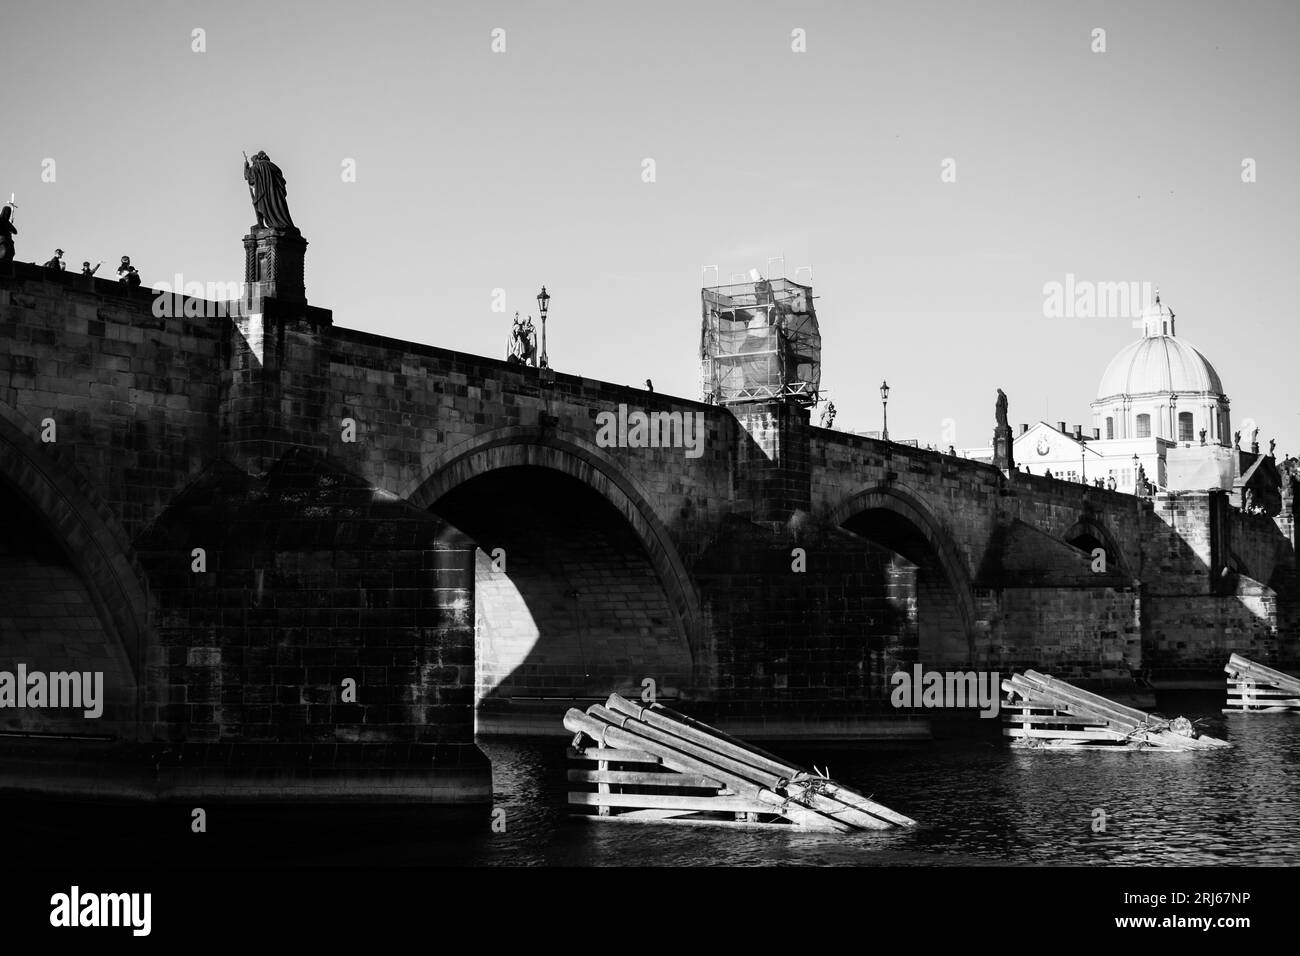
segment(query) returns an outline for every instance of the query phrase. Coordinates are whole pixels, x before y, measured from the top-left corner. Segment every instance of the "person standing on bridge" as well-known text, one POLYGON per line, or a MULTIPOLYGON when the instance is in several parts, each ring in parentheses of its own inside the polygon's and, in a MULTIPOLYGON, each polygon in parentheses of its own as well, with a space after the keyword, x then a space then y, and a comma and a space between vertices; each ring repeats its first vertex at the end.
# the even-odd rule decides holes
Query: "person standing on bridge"
POLYGON ((62 271, 66 269, 66 266, 62 259, 64 252, 62 249, 55 249, 55 255, 44 263, 42 267, 54 269, 57 271, 62 271))
POLYGON ((15 245, 12 237, 17 233, 16 227, 12 223, 12 207, 6 204, 0 212, 0 262, 7 263, 13 261, 15 254, 15 245))
POLYGON ((129 256, 124 255, 121 259, 121 264, 117 271, 120 282, 129 288, 134 289, 140 286, 141 280, 137 270, 131 263, 129 256))

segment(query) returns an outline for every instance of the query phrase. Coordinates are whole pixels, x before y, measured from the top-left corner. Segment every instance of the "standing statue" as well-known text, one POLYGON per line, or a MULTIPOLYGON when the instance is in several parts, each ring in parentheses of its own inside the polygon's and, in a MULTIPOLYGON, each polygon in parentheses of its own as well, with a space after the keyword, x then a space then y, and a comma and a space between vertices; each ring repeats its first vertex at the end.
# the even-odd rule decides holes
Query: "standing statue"
POLYGON ((1240 446, 1241 434, 1240 430, 1236 430, 1233 437, 1234 445, 1234 449, 1240 451, 1240 446))
POLYGON ((996 423, 999 428, 1008 427, 1008 400, 1004 391, 998 387, 998 396, 995 408, 996 423))
POLYGON ((287 191, 284 178, 279 167, 272 162, 264 151, 258 151, 250 161, 245 152, 244 177, 249 185, 251 197, 257 219, 257 227, 277 229, 295 229, 287 205, 287 191))
POLYGON ((17 233, 16 227, 12 223, 12 207, 6 204, 0 212, 0 262, 12 262, 15 255, 15 245, 12 237, 17 233))
POLYGON ((1269 443, 1269 452, 1268 454, 1270 458, 1275 457, 1275 453, 1276 439, 1271 439, 1269 443))
POLYGON ((828 401, 826 406, 822 409, 820 423, 821 427, 829 429, 833 427, 837 411, 833 401, 828 401))
POLYGON ((1207 430, 1204 428, 1202 428, 1199 433, 1200 441, 1200 446, 1205 446, 1206 442, 1207 430))

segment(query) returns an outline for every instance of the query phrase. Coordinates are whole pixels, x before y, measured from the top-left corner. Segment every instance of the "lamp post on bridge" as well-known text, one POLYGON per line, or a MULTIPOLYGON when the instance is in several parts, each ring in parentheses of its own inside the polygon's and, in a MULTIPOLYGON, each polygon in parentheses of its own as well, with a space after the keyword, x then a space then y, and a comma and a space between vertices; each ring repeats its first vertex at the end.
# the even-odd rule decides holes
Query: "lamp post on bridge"
POLYGON ((882 432, 883 440, 888 441, 889 437, 887 423, 887 401, 890 389, 886 381, 882 379, 882 384, 880 387, 880 392, 882 403, 882 432))
POLYGON ((539 365, 543 370, 549 367, 546 345, 546 324, 550 298, 544 285, 537 297, 541 322, 541 346, 539 360, 539 365))

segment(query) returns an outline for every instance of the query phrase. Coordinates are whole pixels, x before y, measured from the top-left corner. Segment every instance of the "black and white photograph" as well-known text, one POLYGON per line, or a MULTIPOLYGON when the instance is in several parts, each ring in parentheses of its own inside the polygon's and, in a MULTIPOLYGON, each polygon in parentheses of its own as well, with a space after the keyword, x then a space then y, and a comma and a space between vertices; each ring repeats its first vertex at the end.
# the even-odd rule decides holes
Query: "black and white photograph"
POLYGON ((829 945, 878 945, 885 931, 1019 947, 1082 941, 1238 947, 1291 926, 1279 875, 1300 864, 1300 317, 1292 284, 1300 273, 1300 4, 1146 1, 412 0, 0 0, 0 924, 11 939, 309 942, 398 939, 514 945, 547 924, 573 947, 679 938, 694 921, 735 921, 769 947, 779 926, 829 945))

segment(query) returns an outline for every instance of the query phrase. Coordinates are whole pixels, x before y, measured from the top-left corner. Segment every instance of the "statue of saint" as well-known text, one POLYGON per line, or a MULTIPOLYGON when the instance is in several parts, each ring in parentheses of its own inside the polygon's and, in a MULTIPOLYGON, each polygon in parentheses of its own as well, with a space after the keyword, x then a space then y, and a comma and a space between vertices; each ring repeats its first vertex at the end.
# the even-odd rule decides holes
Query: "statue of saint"
POLYGON ((1003 428, 1008 427, 1008 400, 1006 395, 1002 389, 998 388, 998 395, 995 410, 997 428, 1003 428))
POLYGON ((507 361, 513 364, 530 364, 536 352, 536 333, 530 317, 525 320, 521 320, 516 312, 508 350, 507 361))
POLYGON ((287 192, 284 178, 279 167, 272 162, 264 151, 259 151, 249 160, 245 153, 244 178, 248 183, 259 227, 278 229, 295 229, 287 205, 287 192))

